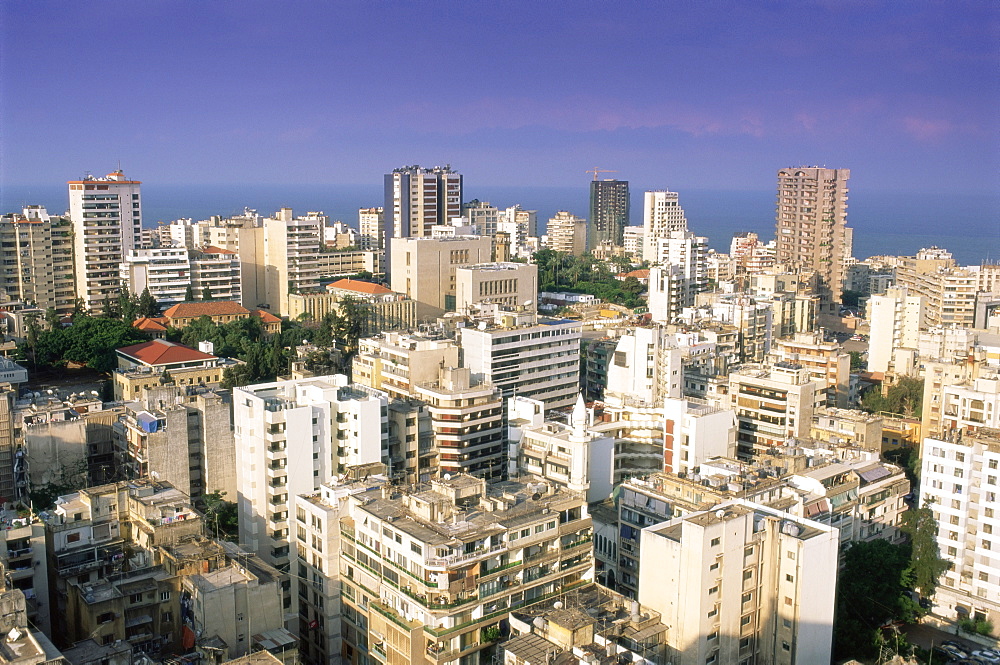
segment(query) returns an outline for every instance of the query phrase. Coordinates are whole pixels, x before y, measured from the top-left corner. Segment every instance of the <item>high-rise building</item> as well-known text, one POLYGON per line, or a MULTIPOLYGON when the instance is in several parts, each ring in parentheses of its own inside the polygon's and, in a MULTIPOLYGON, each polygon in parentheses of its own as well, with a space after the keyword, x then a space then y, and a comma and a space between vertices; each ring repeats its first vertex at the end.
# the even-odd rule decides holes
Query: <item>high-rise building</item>
MULTIPOLYGON (((691 231, 673 231, 653 241, 655 248, 653 263, 657 264, 649 270, 649 308, 652 318, 657 322, 672 323, 685 307, 694 307, 697 295, 707 289, 706 266, 707 238, 697 236, 691 231)), ((647 239, 647 248, 651 245, 647 239)))
POLYGON ((495 235, 498 229, 500 211, 488 202, 475 199, 462 205, 462 217, 469 219, 468 223, 476 228, 476 233, 480 235, 489 236, 495 235))
POLYGON ((385 248, 384 209, 380 207, 359 208, 359 245, 361 250, 380 250, 385 248))
POLYGON ((263 234, 264 261, 262 267, 264 278, 260 280, 264 285, 265 303, 270 311, 283 315, 289 311, 288 294, 318 291, 320 284, 319 251, 322 240, 322 229, 325 224, 325 216, 315 214, 293 217, 291 208, 283 208, 271 218, 264 219, 263 234))
POLYGON ((555 216, 549 219, 546 229, 548 248, 554 251, 567 253, 579 256, 585 253, 588 247, 587 237, 589 232, 587 221, 566 211, 558 211, 555 216))
POLYGON ((102 178, 87 176, 82 180, 68 182, 70 214, 74 237, 75 272, 77 297, 83 298, 85 307, 95 313, 102 313, 105 299, 117 299, 121 288, 119 268, 127 253, 136 248, 141 228, 141 211, 140 182, 126 179, 122 171, 117 170, 102 178))
POLYGON ((384 177, 384 241, 387 255, 386 264, 391 265, 391 238, 430 237, 432 227, 436 225, 446 225, 452 218, 461 216, 461 210, 463 181, 460 174, 452 170, 450 164, 443 167, 423 168, 416 165, 398 168, 384 177))
POLYGON ((667 238, 670 233, 687 231, 687 221, 683 210, 679 204, 679 193, 663 190, 657 191, 646 191, 644 199, 644 234, 643 259, 652 262, 658 261, 659 246, 658 241, 663 238, 667 238))
POLYGON ((603 244, 618 247, 623 246, 623 238, 624 228, 629 225, 630 208, 629 187, 628 181, 609 179, 605 180, 595 180, 590 183, 590 231, 588 235, 588 252, 603 244))
POLYGON ((0 216, 0 255, 4 268, 0 278, 0 287, 10 300, 32 303, 42 311, 53 306, 59 314, 71 314, 75 303, 73 251, 71 226, 67 218, 49 215, 43 206, 26 206, 20 214, 14 213, 0 216))
POLYGON ((347 382, 346 376, 336 375, 253 385, 235 389, 233 395, 240 540, 265 561, 283 570, 288 570, 290 560, 289 511, 294 495, 316 492, 322 483, 328 481, 346 465, 381 462, 383 433, 387 427, 387 398, 384 393, 347 382))
POLYGON ((920 506, 930 505, 938 525, 936 538, 941 557, 953 565, 942 576, 934 598, 935 614, 954 620, 967 619, 1000 623, 1000 535, 1000 506, 998 502, 1000 469, 1000 440, 995 429, 984 429, 975 433, 954 429, 935 434, 923 440, 920 494, 920 506))
POLYGON ((926 299, 922 296, 909 292, 906 287, 888 289, 884 295, 873 295, 867 305, 871 332, 868 357, 868 370, 874 372, 892 372, 909 376, 916 368, 918 358, 917 351, 920 330, 923 320, 926 299))
POLYGON ((839 307, 844 281, 844 259, 847 255, 847 184, 850 174, 849 169, 830 169, 817 167, 783 168, 778 174, 778 193, 776 217, 776 258, 778 262, 793 267, 809 268, 817 272, 820 304, 827 312, 839 307))

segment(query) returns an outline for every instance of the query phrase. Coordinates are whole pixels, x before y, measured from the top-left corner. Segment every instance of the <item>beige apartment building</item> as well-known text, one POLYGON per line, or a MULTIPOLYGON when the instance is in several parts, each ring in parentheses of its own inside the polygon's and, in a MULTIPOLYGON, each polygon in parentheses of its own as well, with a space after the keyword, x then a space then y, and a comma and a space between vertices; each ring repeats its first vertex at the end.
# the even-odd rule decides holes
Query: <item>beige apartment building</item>
POLYGON ((52 307, 61 315, 72 313, 75 302, 75 284, 73 254, 73 236, 70 219, 51 215, 41 206, 26 206, 20 214, 14 213, 0 216, 0 260, 2 264, 0 275, 0 287, 8 299, 32 304, 43 311, 52 307))
POLYGON ((578 217, 566 211, 558 211, 555 216, 549 219, 546 227, 547 247, 552 250, 578 256, 584 254, 587 249, 589 227, 586 218, 578 217))
POLYGON ((781 169, 778 174, 778 188, 776 238, 776 261, 794 268, 808 268, 816 271, 818 279, 818 292, 823 310, 835 312, 839 304, 844 283, 844 259, 848 257, 847 201, 849 170, 811 167, 781 169))

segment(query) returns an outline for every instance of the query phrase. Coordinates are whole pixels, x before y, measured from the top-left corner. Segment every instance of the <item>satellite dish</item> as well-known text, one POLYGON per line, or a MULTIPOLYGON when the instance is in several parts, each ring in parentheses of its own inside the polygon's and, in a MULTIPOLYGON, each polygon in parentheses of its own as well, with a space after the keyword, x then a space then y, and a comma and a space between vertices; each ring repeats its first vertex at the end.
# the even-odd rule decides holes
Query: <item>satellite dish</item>
POLYGON ((523 304, 526 306, 533 304, 533 300, 531 299, 527 299, 523 304))
POLYGON ((532 496, 532 500, 537 501, 541 498, 541 494, 536 492, 532 496))
POLYGON ((563 608, 563 604, 562 601, 556 601, 553 605, 554 609, 558 610, 563 608))
POLYGON ((445 473, 443 477, 445 481, 453 479, 452 478, 452 475, 449 473, 445 473))
POLYGON ((724 518, 726 513, 725 514, 725 510, 720 509, 715 512, 715 516, 720 520, 724 518))

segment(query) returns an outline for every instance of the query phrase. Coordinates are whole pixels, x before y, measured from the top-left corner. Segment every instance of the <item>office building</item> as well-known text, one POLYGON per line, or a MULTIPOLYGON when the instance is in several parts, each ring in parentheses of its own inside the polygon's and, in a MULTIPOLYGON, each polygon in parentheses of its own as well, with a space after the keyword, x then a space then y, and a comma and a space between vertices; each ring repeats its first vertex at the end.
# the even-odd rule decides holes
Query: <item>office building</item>
POLYGON ((456 268, 486 263, 492 261, 492 241, 491 237, 459 234, 453 237, 430 238, 420 237, 393 238, 390 242, 392 246, 390 270, 390 279, 393 290, 408 295, 416 304, 416 315, 418 321, 439 316, 447 312, 456 311, 456 268))
POLYGON ((529 311, 537 311, 538 285, 538 265, 509 262, 498 262, 472 265, 458 267, 455 271, 455 310, 461 313, 473 314, 481 310, 495 309, 499 307, 508 308, 522 308, 529 311))
POLYGON ((624 242, 624 228, 628 226, 630 221, 629 181, 610 180, 595 180, 590 183, 590 227, 587 250, 592 252, 597 246, 603 245, 622 247, 624 242))
POLYGON ((473 380, 489 383, 500 389, 505 400, 517 394, 544 402, 546 410, 573 406, 579 392, 581 323, 575 321, 538 317, 529 312, 514 313, 500 312, 493 321, 483 321, 474 327, 461 328, 459 341, 462 351, 462 365, 471 370, 473 380))
POLYGON ((78 181, 69 181, 69 210, 73 233, 74 268, 77 297, 82 298, 87 309, 95 313, 102 313, 104 301, 117 299, 121 288, 119 266, 127 254, 136 248, 142 224, 140 182, 126 179, 122 171, 118 170, 102 178, 88 176, 78 181))
POLYGON ((588 240, 589 228, 586 220, 576 216, 566 211, 558 211, 555 216, 549 219, 546 229, 547 247, 554 251, 580 256, 588 250, 588 240))
POLYGON ((3 268, 0 278, 0 288, 8 300, 29 303, 43 311, 51 307, 63 316, 73 312, 76 297, 73 255, 73 236, 70 219, 51 215, 41 206, 26 206, 20 214, 13 213, 0 216, 0 258, 3 268))
POLYGON ((384 177, 384 239, 387 265, 392 265, 392 239, 413 237, 417 238, 430 237, 432 226, 447 225, 452 218, 460 217, 463 197, 463 180, 460 174, 452 170, 450 166, 426 168, 414 165, 396 169, 384 177))
POLYGON ((847 236, 847 184, 850 174, 849 169, 831 169, 815 167, 783 168, 778 174, 778 190, 776 236, 776 261, 782 264, 816 271, 818 279, 818 293, 823 311, 837 313, 844 285, 844 259, 848 257, 847 236))
POLYGON ((701 665, 708 663, 803 665, 831 662, 833 622, 838 561, 838 541, 836 528, 747 501, 735 500, 707 511, 693 513, 642 530, 642 551, 647 554, 640 562, 638 600, 661 614, 663 623, 671 627, 668 636, 667 658, 676 665, 701 665))

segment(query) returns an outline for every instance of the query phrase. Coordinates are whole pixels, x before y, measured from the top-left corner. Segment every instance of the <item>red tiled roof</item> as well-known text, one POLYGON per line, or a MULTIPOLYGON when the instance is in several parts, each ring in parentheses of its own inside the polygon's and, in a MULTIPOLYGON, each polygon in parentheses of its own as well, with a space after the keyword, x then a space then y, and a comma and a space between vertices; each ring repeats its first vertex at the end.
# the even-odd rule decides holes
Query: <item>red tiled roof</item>
POLYGON ((270 323, 281 322, 280 318, 266 311, 258 309, 251 311, 251 315, 256 316, 261 319, 262 323, 270 323))
POLYGON ((164 316, 168 318, 197 318, 201 316, 221 316, 228 315, 247 316, 251 312, 235 301, 204 301, 202 302, 187 302, 175 304, 164 312, 164 316))
POLYGON ((157 339, 151 341, 117 349, 118 353, 125 355, 147 365, 165 365, 174 363, 213 359, 217 357, 180 344, 157 339))
POLYGON ((224 254, 235 255, 237 252, 230 250, 221 248, 214 246, 206 246, 201 249, 202 253, 212 254, 224 254))
POLYGON ((166 331, 169 321, 164 317, 142 317, 133 322, 133 327, 141 331, 154 332, 161 332, 166 331))
POLYGON ((327 285, 328 290, 338 289, 347 290, 370 295, 382 295, 392 293, 392 289, 373 283, 360 280, 354 280, 345 278, 327 285))
POLYGON ((635 277, 638 279, 649 279, 649 269, 637 269, 624 274, 627 278, 628 276, 635 277))

